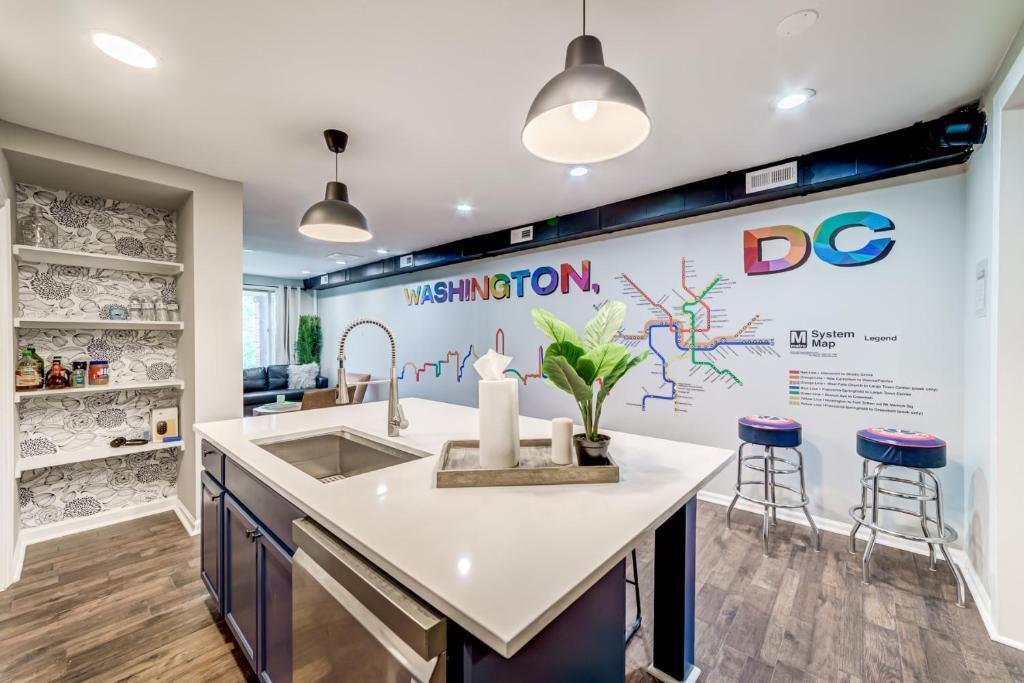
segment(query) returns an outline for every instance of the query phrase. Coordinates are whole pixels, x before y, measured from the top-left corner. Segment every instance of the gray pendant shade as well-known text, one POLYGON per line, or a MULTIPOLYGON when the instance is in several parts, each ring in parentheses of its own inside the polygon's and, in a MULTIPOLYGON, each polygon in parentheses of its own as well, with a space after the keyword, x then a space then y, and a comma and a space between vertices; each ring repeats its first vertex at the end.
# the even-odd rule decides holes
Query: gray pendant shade
POLYGON ((554 77, 541 89, 530 108, 522 134, 522 142, 529 152, 545 160, 569 164, 597 163, 623 155, 641 145, 649 135, 651 126, 643 100, 635 86, 622 74, 604 65, 602 45, 597 37, 582 34, 574 39, 567 48, 565 70, 554 77))
POLYGON ((310 207, 303 216, 300 223, 299 232, 315 239, 338 242, 364 242, 372 238, 366 217, 354 206, 348 202, 347 186, 343 183, 333 181, 328 182, 324 200, 318 202, 310 207))

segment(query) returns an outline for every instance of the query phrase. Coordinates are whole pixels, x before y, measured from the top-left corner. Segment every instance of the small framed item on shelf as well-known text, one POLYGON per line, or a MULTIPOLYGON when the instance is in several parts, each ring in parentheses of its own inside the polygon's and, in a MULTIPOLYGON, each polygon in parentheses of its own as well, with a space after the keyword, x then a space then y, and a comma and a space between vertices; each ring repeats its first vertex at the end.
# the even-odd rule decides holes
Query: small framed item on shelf
POLYGON ((111 305, 108 310, 109 312, 110 320, 129 320, 128 308, 123 305, 111 305))
POLYGON ((181 440, 178 430, 178 411, 176 406, 169 408, 157 408, 152 411, 152 435, 154 443, 159 442, 173 442, 181 440))

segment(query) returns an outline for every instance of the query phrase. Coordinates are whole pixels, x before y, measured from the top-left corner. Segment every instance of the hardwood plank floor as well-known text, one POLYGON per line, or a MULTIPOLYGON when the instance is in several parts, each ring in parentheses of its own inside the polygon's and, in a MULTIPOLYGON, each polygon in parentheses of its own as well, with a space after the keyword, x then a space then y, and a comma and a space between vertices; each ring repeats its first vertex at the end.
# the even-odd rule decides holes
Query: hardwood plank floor
MULTIPOLYGON (((973 603, 966 611, 955 607, 953 581, 944 567, 932 574, 920 557, 881 546, 876 549, 875 584, 861 587, 859 558, 846 553, 845 538, 826 533, 821 554, 808 548, 806 529, 782 521, 773 533, 771 558, 761 557, 758 516, 737 511, 732 531, 725 528, 723 507, 700 503, 698 512, 697 657, 706 681, 824 682, 923 681, 1022 681, 1024 653, 990 642, 973 603)), ((222 620, 216 615, 198 575, 198 538, 187 536, 173 513, 165 513, 29 547, 22 580, 0 595, 0 681, 18 683, 65 681, 255 681, 222 620)), ((650 659, 650 640, 653 537, 639 547, 644 626, 627 648, 627 680, 633 683, 654 681, 643 670, 650 659)), ((633 620, 633 593, 626 589, 628 624, 633 620)))

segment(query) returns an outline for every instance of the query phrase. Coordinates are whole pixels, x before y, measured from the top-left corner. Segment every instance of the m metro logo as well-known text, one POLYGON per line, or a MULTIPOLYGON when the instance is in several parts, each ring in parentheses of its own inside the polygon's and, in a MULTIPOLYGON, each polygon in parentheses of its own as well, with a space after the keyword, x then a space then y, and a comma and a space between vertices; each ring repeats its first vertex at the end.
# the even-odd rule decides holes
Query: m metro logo
POLYGON ((791 349, 806 349, 808 346, 808 334, 807 330, 790 330, 790 339, 789 344, 791 349))

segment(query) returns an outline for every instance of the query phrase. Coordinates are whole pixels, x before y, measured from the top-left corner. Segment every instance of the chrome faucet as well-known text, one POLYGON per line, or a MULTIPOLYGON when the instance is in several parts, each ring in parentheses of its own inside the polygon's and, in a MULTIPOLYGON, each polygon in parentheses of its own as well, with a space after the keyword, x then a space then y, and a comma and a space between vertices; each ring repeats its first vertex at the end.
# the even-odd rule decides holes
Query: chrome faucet
MULTIPOLYGON (((408 422, 399 402, 396 360, 396 346, 395 337, 391 329, 384 323, 372 319, 362 318, 354 321, 347 325, 340 335, 338 356, 339 366, 338 373, 336 405, 341 405, 350 403, 347 380, 344 366, 345 358, 345 344, 348 334, 355 328, 362 325, 373 325, 383 330, 387 335, 390 342, 391 360, 390 366, 387 431, 389 437, 399 436, 400 430, 408 427, 408 422)), ((381 381, 357 382, 357 384, 377 384, 381 381)))

